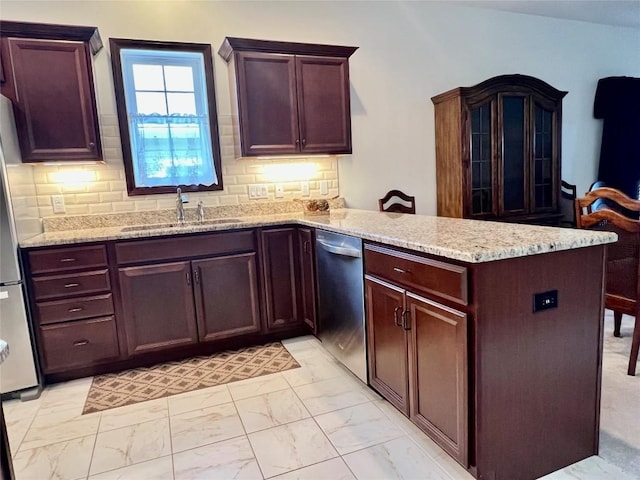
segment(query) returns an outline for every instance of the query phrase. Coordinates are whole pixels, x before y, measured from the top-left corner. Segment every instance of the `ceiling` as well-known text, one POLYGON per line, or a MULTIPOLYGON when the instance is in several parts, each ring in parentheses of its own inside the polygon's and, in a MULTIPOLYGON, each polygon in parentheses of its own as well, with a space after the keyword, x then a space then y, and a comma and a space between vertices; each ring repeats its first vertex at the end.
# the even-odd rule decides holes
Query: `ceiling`
POLYGON ((471 6, 512 12, 588 22, 618 26, 629 27, 640 29, 640 0, 459 0, 459 2, 471 6))

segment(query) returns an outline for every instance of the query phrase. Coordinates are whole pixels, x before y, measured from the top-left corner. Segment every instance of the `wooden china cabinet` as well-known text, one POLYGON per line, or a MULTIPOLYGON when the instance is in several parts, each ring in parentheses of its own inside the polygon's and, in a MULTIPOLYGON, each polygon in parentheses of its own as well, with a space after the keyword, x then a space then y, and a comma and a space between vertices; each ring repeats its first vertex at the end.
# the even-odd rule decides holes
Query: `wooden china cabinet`
POLYGON ((559 219, 559 197, 561 177, 561 135, 562 99, 567 94, 536 78, 523 75, 502 75, 487 80, 473 87, 459 87, 432 98, 435 108, 437 191, 437 211, 440 216, 545 224, 555 224, 559 219))

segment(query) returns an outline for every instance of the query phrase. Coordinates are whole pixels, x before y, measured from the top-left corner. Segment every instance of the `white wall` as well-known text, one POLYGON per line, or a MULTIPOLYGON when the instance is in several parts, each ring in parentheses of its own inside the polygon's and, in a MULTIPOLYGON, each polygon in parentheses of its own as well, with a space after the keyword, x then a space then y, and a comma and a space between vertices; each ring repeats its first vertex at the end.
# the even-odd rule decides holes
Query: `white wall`
MULTIPOLYGON (((431 97, 456 86, 470 86, 495 75, 514 73, 533 75, 568 93, 563 103, 563 178, 584 191, 595 178, 600 144, 601 121, 592 118, 592 108, 597 79, 608 76, 640 76, 640 30, 487 10, 443 2, 345 2, 155 1, 49 1, 45 2, 2 0, 0 15, 2 19, 97 26, 107 47, 109 37, 118 37, 178 41, 209 42, 216 52, 225 36, 360 46, 351 59, 353 154, 338 159, 340 192, 352 208, 377 209, 376 199, 391 188, 399 188, 416 196, 418 213, 436 214, 434 124, 431 97)), ((100 114, 116 113, 108 54, 102 51, 96 58, 96 73, 100 114)), ((226 63, 216 55, 214 64, 219 116, 230 115, 229 89, 226 63)))

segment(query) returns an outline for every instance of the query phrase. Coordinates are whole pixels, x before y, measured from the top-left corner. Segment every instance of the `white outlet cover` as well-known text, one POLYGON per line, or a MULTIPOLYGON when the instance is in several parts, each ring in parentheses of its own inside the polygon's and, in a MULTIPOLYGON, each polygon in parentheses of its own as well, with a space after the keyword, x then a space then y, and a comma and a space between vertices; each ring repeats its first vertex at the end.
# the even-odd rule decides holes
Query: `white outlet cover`
POLYGON ((305 182, 301 182, 301 195, 304 196, 310 196, 310 193, 309 182, 303 181, 305 182))
POLYGON ((275 197, 278 198, 283 198, 284 196, 284 186, 281 184, 276 184, 275 187, 275 197))
POLYGON ((53 209, 54 214, 55 213, 65 213, 66 209, 65 205, 64 196, 62 195, 52 195, 51 197, 53 209))
POLYGON ((319 183, 320 194, 323 195, 327 195, 328 193, 328 181, 326 180, 321 180, 319 183))

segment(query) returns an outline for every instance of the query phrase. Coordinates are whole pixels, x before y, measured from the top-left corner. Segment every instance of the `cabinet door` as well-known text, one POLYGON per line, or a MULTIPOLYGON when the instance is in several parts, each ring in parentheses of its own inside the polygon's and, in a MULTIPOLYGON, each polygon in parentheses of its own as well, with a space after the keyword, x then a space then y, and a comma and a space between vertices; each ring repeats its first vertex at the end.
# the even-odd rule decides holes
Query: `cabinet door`
POLYGON ((407 308, 409 312, 411 339, 411 420, 465 467, 468 463, 468 393, 467 352, 467 323, 465 314, 408 292, 407 297, 407 308))
POLYGON ((291 55, 241 52, 236 55, 237 89, 240 120, 240 131, 243 155, 252 156, 257 155, 299 153, 299 132, 295 80, 295 57, 291 55))
POLYGON ((119 279, 129 354, 135 354, 164 349, 168 347, 187 345, 197 342, 197 331, 191 279, 191 269, 190 262, 181 262, 123 268, 119 268, 119 279))
POLYGON ((260 323, 256 269, 255 252, 237 255, 194 261, 192 265, 199 337, 201 341, 215 340, 260 331, 260 323))
POLYGON ((348 58, 304 56, 296 56, 296 72, 301 151, 305 153, 351 153, 350 94, 349 89, 348 58))
POLYGON ((263 261, 263 272, 267 326, 268 329, 278 329, 299 323, 299 291, 297 287, 298 281, 297 234, 297 228, 285 228, 283 229, 265 230, 261 234, 263 261))
POLYGON ((85 42, 13 38, 6 38, 10 55, 15 93, 15 119, 23 162, 37 162, 57 160, 102 160, 89 46, 85 42))
POLYGON ((488 101, 470 109, 470 134, 471 138, 470 153, 470 168, 471 180, 470 197, 467 201, 466 217, 480 217, 488 215, 494 215, 496 211, 495 193, 498 185, 495 177, 493 145, 493 119, 492 111, 494 102, 488 101))
POLYGON ((317 333, 316 316, 315 284, 315 257, 314 253, 313 230, 306 228, 299 228, 298 233, 300 268, 300 282, 299 284, 301 292, 300 299, 301 312, 300 317, 311 329, 315 333, 317 333))
POLYGON ((556 135, 557 127, 557 116, 553 106, 545 106, 534 98, 533 105, 534 126, 533 131, 532 188, 531 209, 536 212, 547 211, 555 211, 558 200, 557 196, 558 188, 558 147, 556 135))
POLYGON ((375 278, 367 275, 365 278, 366 312, 368 343, 369 383, 392 404, 406 415, 409 415, 407 331, 402 327, 402 314, 404 310, 404 290, 375 278))
POLYGON ((500 191, 500 203, 499 210, 502 215, 528 213, 529 183, 529 152, 527 141, 529 125, 528 112, 528 98, 521 95, 498 95, 499 109, 500 134, 498 138, 501 145, 497 148, 502 154, 500 177, 502 179, 500 191))

